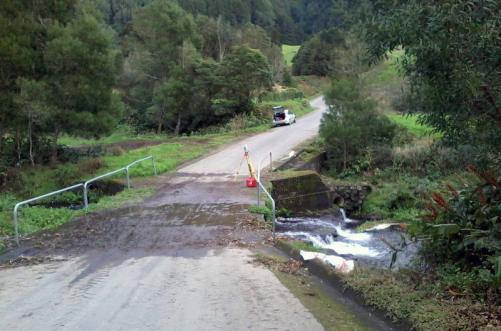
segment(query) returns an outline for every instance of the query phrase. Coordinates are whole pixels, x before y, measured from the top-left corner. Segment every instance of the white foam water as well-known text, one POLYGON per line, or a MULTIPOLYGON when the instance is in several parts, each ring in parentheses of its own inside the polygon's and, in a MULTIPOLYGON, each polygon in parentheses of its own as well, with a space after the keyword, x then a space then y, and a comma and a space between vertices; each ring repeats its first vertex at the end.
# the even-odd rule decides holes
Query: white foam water
POLYGON ((291 237, 297 237, 304 238, 308 241, 312 243, 315 247, 325 249, 330 249, 341 255, 348 255, 361 256, 376 257, 380 255, 381 253, 369 247, 354 242, 350 242, 340 241, 336 239, 331 235, 326 236, 325 240, 319 236, 313 235, 307 232, 285 232, 284 235, 291 237))
POLYGON ((368 233, 360 233, 349 230, 342 229, 340 226, 335 226, 335 228, 339 236, 343 237, 351 241, 369 241, 372 237, 372 235, 368 233))

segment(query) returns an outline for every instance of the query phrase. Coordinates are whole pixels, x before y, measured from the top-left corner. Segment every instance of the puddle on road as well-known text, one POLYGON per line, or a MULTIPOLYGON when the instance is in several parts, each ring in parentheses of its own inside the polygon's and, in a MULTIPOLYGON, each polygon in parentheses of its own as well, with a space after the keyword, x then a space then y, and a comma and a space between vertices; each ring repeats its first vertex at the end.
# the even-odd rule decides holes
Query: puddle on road
POLYGON ((416 254, 417 248, 402 231, 396 230, 389 227, 384 229, 364 232, 358 232, 350 227, 354 224, 359 222, 347 218, 343 212, 341 216, 324 216, 316 218, 291 218, 287 219, 283 218, 277 221, 277 229, 280 234, 290 238, 304 241, 312 244, 317 248, 322 249, 327 255, 335 255, 354 260, 370 265, 381 267, 389 267, 392 257, 394 251, 388 246, 388 243, 395 247, 401 247, 404 241, 407 245, 398 253, 395 267, 404 267, 412 264, 412 259, 416 254))

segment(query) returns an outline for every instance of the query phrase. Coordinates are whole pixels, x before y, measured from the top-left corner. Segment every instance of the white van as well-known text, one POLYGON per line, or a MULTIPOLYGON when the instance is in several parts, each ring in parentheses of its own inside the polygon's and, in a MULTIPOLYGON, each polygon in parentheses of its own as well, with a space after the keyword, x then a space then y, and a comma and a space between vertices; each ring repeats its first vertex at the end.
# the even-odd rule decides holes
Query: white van
POLYGON ((296 123, 296 117, 294 113, 287 109, 286 109, 282 106, 275 106, 277 107, 273 107, 273 127, 275 127, 281 125, 289 125, 295 123, 296 123))

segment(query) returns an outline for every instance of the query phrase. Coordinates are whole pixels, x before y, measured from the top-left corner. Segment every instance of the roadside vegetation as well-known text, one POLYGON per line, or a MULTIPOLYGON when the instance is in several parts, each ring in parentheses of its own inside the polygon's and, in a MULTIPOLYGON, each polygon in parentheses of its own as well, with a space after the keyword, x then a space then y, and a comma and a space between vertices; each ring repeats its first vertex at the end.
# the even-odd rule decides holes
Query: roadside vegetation
POLYGON ((331 77, 332 83, 326 94, 329 111, 322 120, 320 145, 327 154, 326 173, 337 180, 350 183, 367 182, 374 188, 360 211, 351 216, 370 216, 372 225, 382 222, 401 223, 413 240, 419 242, 420 250, 413 270, 385 271, 365 268, 346 278, 346 284, 360 292, 367 302, 387 311, 392 318, 409 320, 417 329, 477 329, 499 327, 501 276, 501 240, 499 190, 501 175, 499 142, 499 77, 494 53, 500 50, 499 40, 494 41, 495 27, 500 26, 499 8, 492 3, 484 3, 474 10, 465 1, 460 4, 380 1, 374 13, 369 6, 361 10, 363 19, 350 20, 347 13, 345 22, 356 22, 330 33, 328 29, 318 33, 301 47, 294 62, 296 73, 311 73, 331 77), (489 40, 489 46, 483 49, 479 40, 489 40), (333 46, 326 50, 322 46, 329 43, 333 46), (451 24, 458 28, 447 28, 451 24))
MULTIPOLYGON (((8 74, 0 78, 2 105, 0 116, 0 237, 5 238, 13 234, 12 209, 16 202, 65 187, 122 167, 135 160, 153 155, 159 173, 170 172, 183 163, 244 135, 265 131, 270 128, 271 107, 280 104, 291 109, 299 116, 312 111, 308 98, 322 93, 324 85, 312 77, 292 78, 285 64, 285 57, 291 60, 299 46, 284 47, 272 41, 265 28, 258 24, 236 24, 208 13, 195 14, 171 1, 157 1, 118 3, 110 0, 111 6, 103 5, 107 1, 85 2, 67 0, 61 8, 46 8, 37 4, 24 5, 10 0, 0 7, 0 25, 6 28, 0 58, 11 65, 4 68, 8 74), (45 47, 32 48, 30 43, 34 40, 45 47), (19 57, 17 49, 25 50, 26 57, 19 57), (92 50, 87 58, 82 49, 92 50), (112 7, 117 12, 107 12, 112 7), (27 38, 13 38, 22 35, 27 38)), ((21 233, 29 233, 53 228, 80 214, 65 207, 81 208, 81 192, 70 192, 46 201, 32 208, 23 208, 21 233)), ((91 209, 114 207, 125 201, 132 189, 109 197, 104 193, 94 197, 97 202, 91 209)), ((152 175, 151 165, 146 163, 133 167, 131 178, 152 175)), ((117 175, 109 180, 110 185, 122 185, 124 179, 117 175)))

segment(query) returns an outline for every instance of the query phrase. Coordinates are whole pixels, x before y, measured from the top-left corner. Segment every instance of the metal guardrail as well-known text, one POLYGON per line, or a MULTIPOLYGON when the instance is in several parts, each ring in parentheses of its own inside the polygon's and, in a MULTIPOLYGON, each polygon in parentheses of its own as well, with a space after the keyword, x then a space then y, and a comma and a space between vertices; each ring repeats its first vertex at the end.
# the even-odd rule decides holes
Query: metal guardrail
POLYGON ((127 172, 126 168, 120 168, 120 169, 104 174, 89 180, 84 183, 84 201, 85 209, 87 212, 88 208, 88 188, 89 184, 90 184, 101 179, 114 175, 121 172, 127 172))
MULTIPOLYGON (((258 181, 260 181, 261 175, 261 166, 264 160, 265 161, 268 157, 269 156, 265 156, 259 163, 258 165, 257 180, 258 181)), ((273 163, 272 152, 269 153, 270 165, 270 171, 273 171, 273 163)), ((260 188, 258 184, 257 191, 257 205, 260 206, 260 188)))
POLYGON ((13 213, 13 218, 15 230, 15 236, 16 242, 19 246, 19 237, 18 212, 20 207, 27 204, 52 196, 81 187, 83 187, 84 202, 85 210, 88 211, 88 190, 89 184, 99 180, 116 174, 121 172, 125 172, 126 176, 127 184, 128 189, 130 189, 130 168, 137 164, 151 159, 155 176, 157 175, 157 171, 153 155, 145 158, 135 161, 125 167, 99 176, 91 179, 83 183, 78 184, 56 191, 52 192, 17 203, 14 208, 13 213))
MULTIPOLYGON (((275 234, 276 220, 276 206, 275 201, 271 195, 266 189, 262 183, 261 180, 261 166, 264 160, 265 160, 269 157, 265 156, 260 162, 258 166, 257 181, 257 205, 260 206, 261 192, 261 188, 266 195, 267 195, 271 202, 272 206, 272 232, 273 240, 274 242, 276 238, 275 234)), ((272 164, 273 157, 272 159, 272 154, 270 151, 269 155, 270 163, 270 169, 272 172, 273 168, 272 164)))
POLYGON ((273 240, 274 242, 276 238, 275 234, 276 220, 276 208, 275 201, 271 195, 266 189, 263 185, 260 180, 257 181, 258 187, 262 187, 263 192, 267 195, 271 202, 272 206, 272 232, 273 240))
POLYGON ((16 243, 19 245, 19 239, 18 218, 18 209, 23 205, 46 198, 52 196, 72 190, 84 186, 84 184, 78 184, 69 187, 40 196, 17 203, 14 208, 13 215, 15 230, 16 243))
POLYGON ((129 169, 133 166, 140 163, 148 160, 151 159, 155 177, 157 175, 157 171, 155 163, 153 156, 149 156, 149 157, 144 158, 133 162, 127 166, 126 167, 127 185, 128 188, 130 189, 131 184, 130 179, 130 174, 129 169))

